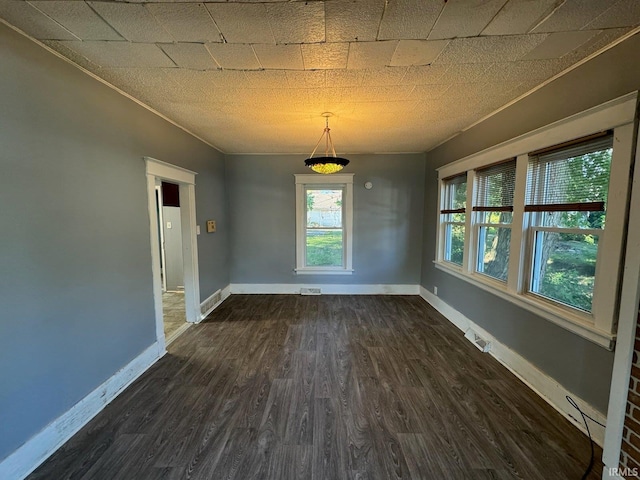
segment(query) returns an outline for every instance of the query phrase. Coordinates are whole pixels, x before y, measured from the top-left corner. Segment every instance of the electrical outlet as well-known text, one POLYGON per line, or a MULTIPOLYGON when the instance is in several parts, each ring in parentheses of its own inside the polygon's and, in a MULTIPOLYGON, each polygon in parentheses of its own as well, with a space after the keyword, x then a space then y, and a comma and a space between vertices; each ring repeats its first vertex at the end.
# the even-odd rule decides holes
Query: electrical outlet
POLYGON ((207 232, 210 233, 216 232, 216 222, 213 220, 207 220, 207 232))
POLYGON ((435 286, 434 285, 433 290, 434 295, 436 295, 437 297, 438 293, 438 288, 439 287, 435 286))

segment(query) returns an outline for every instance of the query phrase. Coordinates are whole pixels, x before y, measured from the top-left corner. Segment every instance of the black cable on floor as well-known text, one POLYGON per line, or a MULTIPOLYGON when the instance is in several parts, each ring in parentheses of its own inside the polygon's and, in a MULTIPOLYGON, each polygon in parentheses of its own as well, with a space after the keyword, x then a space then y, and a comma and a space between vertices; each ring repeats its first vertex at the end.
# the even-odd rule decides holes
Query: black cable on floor
POLYGON ((593 467, 594 459, 594 443, 590 431, 587 420, 587 418, 597 424, 601 426, 606 428, 606 426, 583 412, 576 402, 569 396, 567 394, 566 398, 569 403, 576 409, 577 409, 581 416, 588 434, 590 443, 591 452, 589 464, 585 472, 582 477, 582 480, 585 480, 591 471, 593 467))

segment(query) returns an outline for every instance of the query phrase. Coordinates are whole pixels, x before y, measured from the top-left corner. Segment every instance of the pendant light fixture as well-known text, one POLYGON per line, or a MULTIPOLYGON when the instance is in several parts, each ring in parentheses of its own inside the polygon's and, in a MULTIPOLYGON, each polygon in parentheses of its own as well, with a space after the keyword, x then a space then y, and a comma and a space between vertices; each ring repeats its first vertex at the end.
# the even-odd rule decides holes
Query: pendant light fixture
POLYGON ((320 115, 325 117, 325 127, 323 132, 314 149, 309 158, 305 159, 305 165, 307 166, 317 173, 326 174, 336 173, 349 163, 349 160, 337 156, 333 144, 328 123, 328 118, 334 115, 330 112, 325 112, 320 115), (323 156, 313 157, 324 137, 325 141, 325 155, 323 156))

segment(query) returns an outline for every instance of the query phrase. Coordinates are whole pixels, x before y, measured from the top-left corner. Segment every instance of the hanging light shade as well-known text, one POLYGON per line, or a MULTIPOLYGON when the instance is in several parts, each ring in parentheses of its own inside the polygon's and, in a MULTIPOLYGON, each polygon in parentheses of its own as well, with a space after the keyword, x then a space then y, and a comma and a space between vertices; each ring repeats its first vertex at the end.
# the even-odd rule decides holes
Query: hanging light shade
POLYGON ((321 115, 324 116, 326 121, 324 130, 314 149, 309 158, 305 159, 305 165, 307 166, 317 173, 326 174, 336 173, 349 163, 349 160, 337 156, 333 144, 330 133, 330 129, 328 125, 328 118, 334 114, 326 112, 321 115), (315 154, 324 137, 325 141, 325 155, 323 156, 314 157, 315 154))

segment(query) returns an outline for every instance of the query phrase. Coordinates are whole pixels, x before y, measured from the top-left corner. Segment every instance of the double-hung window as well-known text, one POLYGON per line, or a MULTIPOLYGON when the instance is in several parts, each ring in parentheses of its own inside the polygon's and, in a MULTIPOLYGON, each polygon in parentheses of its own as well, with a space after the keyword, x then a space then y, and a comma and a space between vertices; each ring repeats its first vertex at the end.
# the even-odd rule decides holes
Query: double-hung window
POLYGON ((443 180, 442 197, 441 202, 442 208, 440 212, 444 238, 443 239, 444 248, 443 255, 444 260, 461 266, 463 264, 465 237, 466 197, 467 196, 467 173, 455 176, 443 180))
POLYGON ((525 211, 529 216, 530 268, 528 282, 529 292, 540 297, 587 312, 592 312, 593 297, 599 247, 605 232, 606 207, 611 164, 613 137, 609 132, 584 141, 531 153, 528 166, 525 211))
MULTIPOLYGON (((637 92, 439 167, 438 225, 435 263, 436 267, 607 348, 613 348, 625 257, 624 253, 628 224, 630 175, 636 142, 634 121, 636 110, 637 92)), ((442 295, 456 295, 446 290, 441 289, 442 295)))
POLYGON ((352 222, 353 216, 352 201, 353 174, 316 175, 301 174, 296 176, 296 273, 301 274, 352 274, 352 222))
POLYGON ((492 166, 476 169, 475 176, 476 186, 473 209, 475 220, 474 225, 476 230, 475 235, 477 241, 475 271, 485 275, 506 283, 508 273, 511 235, 511 225, 513 217, 513 205, 516 169, 516 160, 512 159, 492 166))

